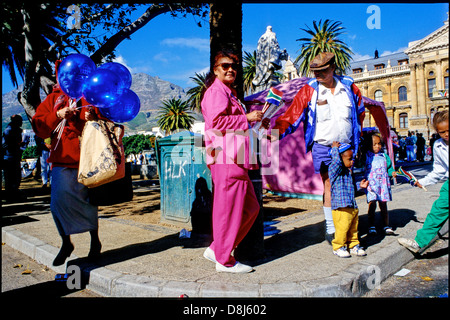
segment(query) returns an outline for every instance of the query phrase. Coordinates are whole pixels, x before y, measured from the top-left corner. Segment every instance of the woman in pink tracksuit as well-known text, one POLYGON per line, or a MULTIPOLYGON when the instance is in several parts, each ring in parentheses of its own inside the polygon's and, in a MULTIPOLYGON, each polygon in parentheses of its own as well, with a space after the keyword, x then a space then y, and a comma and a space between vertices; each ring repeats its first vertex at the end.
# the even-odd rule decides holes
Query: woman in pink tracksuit
POLYGON ((213 241, 204 253, 204 257, 216 263, 216 271, 241 273, 253 271, 251 267, 237 262, 232 255, 232 252, 247 234, 258 214, 260 207, 248 174, 248 169, 257 169, 258 167, 252 148, 252 140, 249 133, 249 122, 262 120, 262 111, 256 111, 246 114, 245 106, 236 98, 236 92, 233 86, 237 73, 238 57, 230 52, 222 51, 215 56, 214 70, 208 75, 207 87, 201 103, 202 111, 205 121, 205 139, 207 163, 210 169, 213 183, 213 241))

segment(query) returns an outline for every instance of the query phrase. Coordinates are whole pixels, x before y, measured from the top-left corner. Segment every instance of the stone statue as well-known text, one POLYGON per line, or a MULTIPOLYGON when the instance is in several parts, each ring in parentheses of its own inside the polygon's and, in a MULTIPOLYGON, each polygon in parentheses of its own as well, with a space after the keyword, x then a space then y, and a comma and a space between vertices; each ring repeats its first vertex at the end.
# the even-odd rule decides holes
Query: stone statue
POLYGON ((272 30, 272 26, 268 26, 265 33, 259 38, 256 53, 256 71, 254 80, 252 82, 256 87, 255 92, 261 91, 280 83, 278 77, 274 75, 274 71, 281 69, 281 60, 287 60, 288 56, 285 48, 283 52, 279 46, 276 35, 272 30))

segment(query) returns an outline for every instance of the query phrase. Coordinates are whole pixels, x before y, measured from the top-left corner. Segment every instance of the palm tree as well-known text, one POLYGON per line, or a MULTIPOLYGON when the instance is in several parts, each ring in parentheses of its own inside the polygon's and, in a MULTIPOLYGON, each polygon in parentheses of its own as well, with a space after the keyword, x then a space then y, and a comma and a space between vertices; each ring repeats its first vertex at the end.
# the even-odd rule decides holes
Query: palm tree
POLYGON ((255 87, 252 82, 255 77, 256 71, 256 50, 254 50, 252 54, 250 53, 245 51, 244 54, 243 60, 244 64, 243 71, 243 80, 244 92, 245 94, 252 93, 255 88, 255 87))
POLYGON ((166 131, 166 135, 183 129, 190 130, 194 122, 194 118, 189 110, 189 105, 187 102, 180 99, 170 98, 172 99, 164 100, 162 101, 163 105, 162 109, 159 113, 159 118, 157 122, 161 129, 166 131))
POLYGON ((203 95, 203 93, 206 88, 206 83, 205 85, 206 77, 206 73, 195 73, 195 77, 190 77, 196 85, 196 86, 189 89, 186 93, 188 97, 187 103, 192 110, 196 110, 200 112, 201 112, 201 102, 203 95))
POLYGON ((313 25, 314 29, 307 27, 307 29, 301 29, 313 37, 311 38, 301 38, 296 40, 301 42, 301 51, 299 55, 295 60, 295 64, 303 58, 303 60, 300 65, 299 70, 301 74, 308 75, 310 71, 309 69, 309 65, 312 59, 318 54, 322 52, 331 52, 335 54, 336 65, 338 70, 336 72, 343 74, 350 66, 351 54, 354 54, 349 47, 342 41, 338 39, 338 36, 342 34, 345 28, 341 26, 343 22, 326 19, 322 25, 322 19, 319 22, 313 21, 313 25))

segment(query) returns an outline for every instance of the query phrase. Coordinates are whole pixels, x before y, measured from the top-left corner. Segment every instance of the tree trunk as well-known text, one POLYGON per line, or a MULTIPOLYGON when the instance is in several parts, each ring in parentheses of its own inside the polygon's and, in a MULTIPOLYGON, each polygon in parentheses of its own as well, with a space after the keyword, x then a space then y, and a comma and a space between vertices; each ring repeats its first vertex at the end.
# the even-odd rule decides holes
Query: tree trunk
POLYGON ((209 4, 210 8, 210 67, 213 71, 215 54, 222 49, 232 49, 239 58, 240 66, 237 77, 235 81, 238 97, 239 99, 243 99, 243 81, 242 58, 242 2, 218 2, 209 4))
POLYGON ((21 11, 23 18, 24 26, 23 28, 25 40, 25 69, 23 90, 18 97, 20 102, 24 108, 26 114, 30 121, 34 115, 37 107, 41 103, 39 92, 40 84, 39 77, 36 72, 39 59, 39 48, 40 50, 39 41, 40 36, 39 13, 39 3, 37 7, 33 6, 29 6, 21 11))

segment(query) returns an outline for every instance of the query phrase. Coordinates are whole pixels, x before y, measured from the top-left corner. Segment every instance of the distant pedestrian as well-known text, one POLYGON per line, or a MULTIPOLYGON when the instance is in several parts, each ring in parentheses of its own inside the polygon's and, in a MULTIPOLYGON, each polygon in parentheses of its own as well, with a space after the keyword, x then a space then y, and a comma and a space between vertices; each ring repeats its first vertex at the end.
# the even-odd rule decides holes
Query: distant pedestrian
MULTIPOLYGON (((399 243, 411 251, 417 253, 422 248, 426 247, 437 234, 449 216, 448 179, 441 187, 439 198, 434 202, 430 212, 427 216, 422 228, 417 231, 415 239, 401 238, 398 239, 399 243)), ((436 183, 449 177, 449 152, 448 148, 449 140, 449 132, 448 111, 440 111, 435 114, 433 120, 433 126, 441 138, 434 143, 433 149, 434 157, 433 170, 426 176, 415 183, 415 186, 420 187, 436 183)))
POLYGON ((387 202, 392 200, 390 177, 396 176, 389 156, 381 150, 383 149, 381 136, 377 133, 373 133, 367 140, 366 150, 368 150, 366 156, 365 171, 364 178, 359 185, 362 187, 368 182, 366 189, 366 194, 368 205, 369 235, 374 235, 377 233, 375 225, 375 213, 377 202, 379 206, 383 222, 383 230, 386 235, 391 235, 395 233, 389 225, 389 217, 387 207, 387 202))
POLYGON ((339 257, 346 258, 354 254, 358 256, 365 256, 366 252, 360 245, 358 237, 358 210, 355 198, 355 187, 352 173, 353 159, 353 153, 349 144, 341 144, 335 141, 332 145, 330 150, 331 160, 328 170, 331 186, 331 203, 333 219, 335 227, 335 235, 332 241, 333 253, 339 257), (350 248, 350 253, 346 250, 350 248))
POLYGON ((406 144, 405 137, 403 136, 399 136, 399 160, 403 161, 406 160, 406 144))
POLYGON ((415 151, 415 139, 413 139, 413 133, 409 131, 408 134, 408 135, 405 140, 406 140, 406 146, 407 160, 408 162, 412 162, 416 160, 415 151))
POLYGON ((35 135, 35 139, 37 148, 37 152, 39 156, 39 160, 41 169, 41 173, 42 189, 46 189, 51 181, 51 164, 47 161, 50 155, 51 142, 51 138, 43 139, 35 135))
POLYGON ((24 143, 22 139, 22 128, 23 118, 18 114, 11 116, 11 121, 7 126, 2 135, 2 167, 4 172, 5 186, 5 199, 9 201, 23 200, 24 196, 19 189, 21 181, 21 161, 24 143))
POLYGON ((434 143, 439 139, 439 135, 437 133, 433 133, 431 138, 430 140, 431 156, 431 161, 433 161, 434 160, 434 156, 433 151, 434 143))
POLYGON ((417 151, 416 156, 418 161, 421 162, 425 161, 424 160, 425 152, 425 144, 426 142, 424 138, 423 137, 422 133, 418 133, 417 136, 417 143, 416 141, 417 151))

